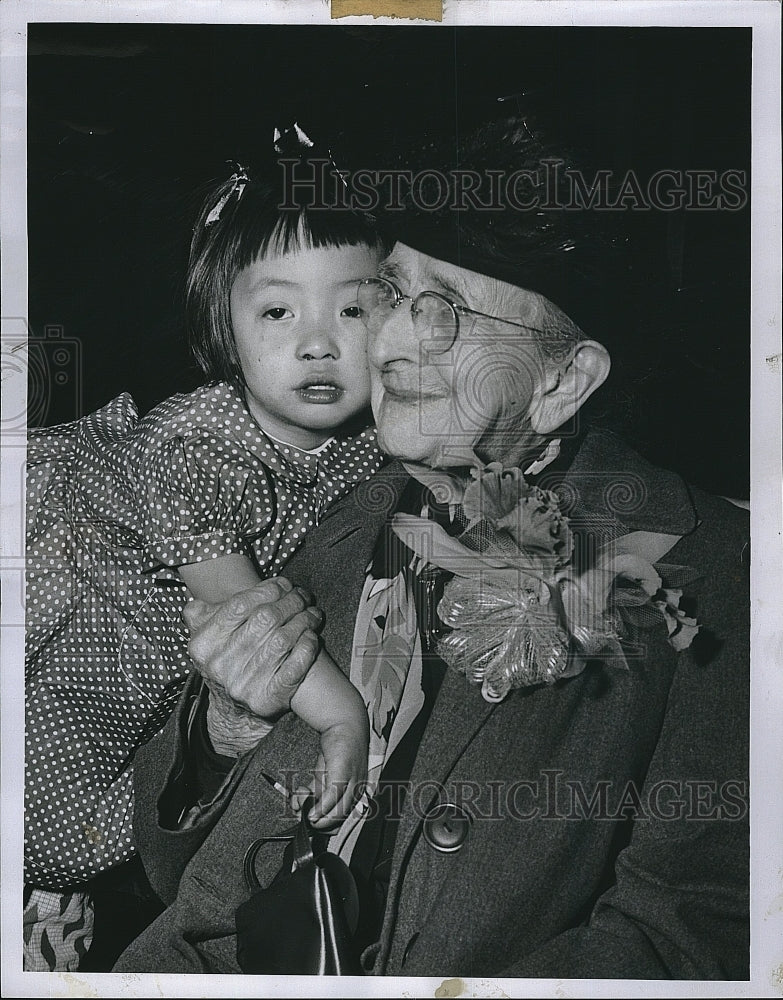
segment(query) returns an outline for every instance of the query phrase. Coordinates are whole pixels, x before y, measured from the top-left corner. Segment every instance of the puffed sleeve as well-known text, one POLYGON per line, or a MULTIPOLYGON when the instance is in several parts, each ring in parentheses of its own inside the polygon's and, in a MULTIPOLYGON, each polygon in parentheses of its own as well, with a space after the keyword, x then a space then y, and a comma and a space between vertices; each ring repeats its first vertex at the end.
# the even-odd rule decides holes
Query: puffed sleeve
POLYGON ((143 535, 148 554, 159 566, 175 567, 235 553, 246 553, 250 541, 262 535, 273 521, 275 496, 268 470, 253 454, 207 432, 202 432, 195 436, 175 435, 162 443, 147 455, 141 469, 140 486, 143 496, 143 535))

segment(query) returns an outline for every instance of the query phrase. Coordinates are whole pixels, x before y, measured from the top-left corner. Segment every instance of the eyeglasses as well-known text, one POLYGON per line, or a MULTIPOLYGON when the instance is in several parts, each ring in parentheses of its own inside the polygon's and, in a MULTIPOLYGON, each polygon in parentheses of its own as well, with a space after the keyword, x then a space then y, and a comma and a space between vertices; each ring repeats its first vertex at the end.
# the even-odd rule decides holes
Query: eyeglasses
MULTIPOLYGON (((429 338, 426 345, 429 352, 437 354, 446 352, 453 346, 459 334, 460 317, 470 315, 505 323, 519 328, 535 331, 532 327, 503 318, 476 311, 448 299, 437 291, 424 290, 411 300, 411 313, 415 330, 420 334, 429 333, 429 338)), ((395 310, 404 300, 412 297, 403 294, 394 283, 384 278, 367 278, 360 282, 357 300, 363 322, 370 331, 377 330, 385 320, 390 311, 395 310)))

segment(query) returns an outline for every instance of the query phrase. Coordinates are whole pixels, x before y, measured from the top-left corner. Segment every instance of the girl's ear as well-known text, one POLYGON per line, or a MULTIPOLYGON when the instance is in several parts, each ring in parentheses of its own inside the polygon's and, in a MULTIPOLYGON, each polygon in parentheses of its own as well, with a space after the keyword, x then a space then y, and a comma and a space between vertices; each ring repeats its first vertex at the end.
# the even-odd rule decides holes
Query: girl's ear
POLYGON ((594 391, 601 386, 609 374, 611 363, 608 351, 598 342, 587 340, 578 343, 565 363, 547 369, 541 384, 535 390, 530 407, 531 428, 541 435, 551 434, 573 417, 594 391))

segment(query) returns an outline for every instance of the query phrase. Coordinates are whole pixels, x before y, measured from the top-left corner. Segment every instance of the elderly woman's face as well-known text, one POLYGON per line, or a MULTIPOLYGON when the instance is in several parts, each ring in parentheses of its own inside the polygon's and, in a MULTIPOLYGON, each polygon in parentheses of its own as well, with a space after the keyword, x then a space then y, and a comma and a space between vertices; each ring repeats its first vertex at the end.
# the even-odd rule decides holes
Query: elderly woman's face
MULTIPOLYGON (((474 447, 491 427, 496 459, 503 459, 503 428, 507 428, 510 448, 517 443, 520 423, 528 411, 534 388, 541 376, 541 356, 531 331, 483 317, 460 316, 458 339, 446 353, 433 353, 428 349, 429 331, 415 327, 408 298, 376 329, 371 330, 368 343, 372 380, 372 403, 382 447, 391 455, 437 467, 468 464, 474 447)), ((435 291, 471 309, 536 328, 546 301, 534 294, 425 255, 398 243, 378 273, 392 281, 405 296, 414 297, 424 290, 435 291)))

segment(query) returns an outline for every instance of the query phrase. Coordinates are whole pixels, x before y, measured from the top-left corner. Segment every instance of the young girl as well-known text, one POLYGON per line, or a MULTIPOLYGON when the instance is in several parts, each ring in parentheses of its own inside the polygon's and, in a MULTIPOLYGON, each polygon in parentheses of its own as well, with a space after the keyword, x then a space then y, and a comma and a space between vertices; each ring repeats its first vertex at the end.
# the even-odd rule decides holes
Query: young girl
MULTIPOLYGON (((368 421, 369 385, 365 329, 355 301, 359 280, 374 274, 382 251, 369 218, 351 212, 277 208, 284 199, 276 162, 251 177, 241 167, 207 199, 193 233, 186 304, 194 352, 209 382, 198 390, 167 399, 141 420, 127 393, 77 422, 31 433, 28 447, 26 649, 26 968, 75 968, 79 957, 62 933, 65 920, 76 928, 90 917, 84 893, 51 894, 72 889, 131 855, 131 764, 136 749, 164 724, 191 667, 181 612, 189 596, 219 603, 281 570, 326 506, 376 471, 382 462, 368 421), (47 929, 47 906, 60 926, 47 929)), ((320 733, 328 781, 313 814, 323 827, 343 817, 367 763, 368 719, 361 697, 324 651, 292 700, 292 708, 320 733)))

